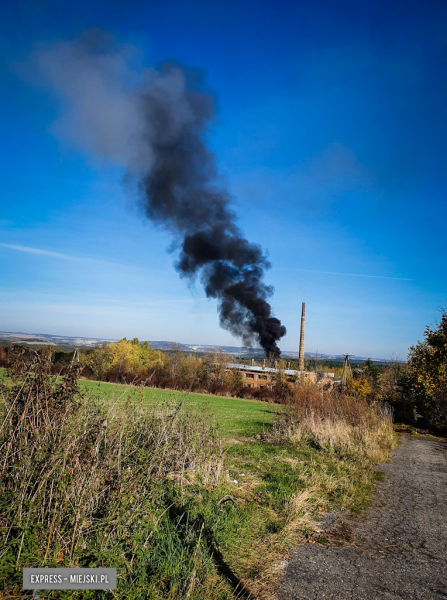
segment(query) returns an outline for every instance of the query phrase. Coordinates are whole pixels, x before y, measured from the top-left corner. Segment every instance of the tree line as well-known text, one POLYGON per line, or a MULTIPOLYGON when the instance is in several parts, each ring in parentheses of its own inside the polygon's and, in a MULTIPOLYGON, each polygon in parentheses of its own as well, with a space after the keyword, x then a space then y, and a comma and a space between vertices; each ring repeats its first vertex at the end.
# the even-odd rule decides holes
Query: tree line
MULTIPOLYGON (((173 345, 170 351, 163 352, 151 348, 147 342, 140 343, 137 338, 130 340, 124 338, 120 341, 81 351, 76 357, 83 367, 82 376, 91 379, 116 383, 145 385, 155 387, 285 402, 293 397, 293 387, 284 375, 285 361, 281 361, 271 388, 256 389, 245 386, 241 374, 235 370, 230 370, 226 367, 232 360, 223 353, 201 356, 182 352, 180 345, 173 345)), ((444 307, 441 311, 441 319, 433 326, 426 326, 423 340, 410 347, 407 363, 392 359, 387 365, 376 365, 369 358, 363 365, 357 364, 353 370, 353 377, 349 380, 345 393, 371 401, 379 401, 389 404, 393 409, 395 421, 426 426, 436 432, 447 433, 447 311, 444 307)), ((57 374, 73 360, 73 353, 59 352, 48 346, 40 351, 52 354, 52 373, 57 374)), ((6 346, 0 346, 0 366, 8 366, 8 352, 6 346)))

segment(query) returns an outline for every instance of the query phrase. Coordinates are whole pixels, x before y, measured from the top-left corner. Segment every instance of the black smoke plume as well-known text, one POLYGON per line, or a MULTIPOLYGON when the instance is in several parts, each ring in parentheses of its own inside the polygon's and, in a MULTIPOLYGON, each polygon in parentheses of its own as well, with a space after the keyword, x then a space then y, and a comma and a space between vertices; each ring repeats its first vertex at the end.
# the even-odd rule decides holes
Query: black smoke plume
POLYGON ((37 66, 62 100, 63 112, 55 126, 56 134, 80 144, 89 151, 123 165, 137 182, 147 217, 170 232, 179 251, 176 267, 181 276, 193 279, 199 276, 207 296, 218 300, 220 324, 248 345, 258 342, 269 356, 279 357, 280 353, 277 342, 287 331, 274 315, 268 300, 274 289, 263 282, 264 272, 270 265, 260 247, 246 240, 237 226, 228 194, 221 184, 216 168, 215 157, 206 145, 206 136, 214 115, 214 97, 205 86, 201 72, 169 62, 142 72, 130 66, 137 60, 134 48, 118 44, 106 33, 96 30, 86 32, 81 40, 59 43, 36 53, 37 66))

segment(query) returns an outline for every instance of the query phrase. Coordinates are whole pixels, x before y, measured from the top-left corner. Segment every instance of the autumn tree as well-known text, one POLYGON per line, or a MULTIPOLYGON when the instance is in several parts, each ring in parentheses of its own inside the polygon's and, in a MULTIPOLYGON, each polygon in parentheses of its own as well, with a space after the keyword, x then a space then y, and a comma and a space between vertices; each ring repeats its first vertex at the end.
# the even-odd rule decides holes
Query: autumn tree
POLYGON ((445 307, 441 311, 441 319, 434 328, 426 326, 423 342, 419 342, 409 350, 409 361, 408 368, 410 388, 417 408, 428 424, 439 431, 446 432, 447 428, 447 311, 445 307))
POLYGON ((276 400, 280 402, 285 402, 289 398, 291 389, 287 381, 287 377, 283 370, 278 367, 273 377, 274 382, 273 387, 276 400))
POLYGON ((364 363, 363 370, 362 368, 363 373, 363 377, 367 380, 371 388, 375 388, 378 386, 380 378, 380 370, 377 365, 374 364, 371 358, 367 358, 364 363))
POLYGON ((226 372, 228 365, 230 361, 228 356, 222 352, 215 352, 213 358, 213 366, 211 376, 212 378, 217 384, 222 385, 226 382, 226 372))
POLYGON ((104 344, 101 348, 96 348, 85 356, 84 361, 93 371, 96 377, 100 379, 108 371, 114 370, 123 373, 129 373, 136 375, 163 360, 162 352, 151 349, 148 342, 140 343, 137 337, 130 341, 124 338, 116 343, 104 344))
POLYGON ((108 343, 101 346, 98 346, 92 349, 87 353, 80 356, 81 360, 91 368, 96 379, 101 380, 106 372, 111 369, 112 361, 112 357, 108 343))
POLYGON ((184 357, 182 367, 182 375, 183 379, 187 382, 190 389, 199 381, 201 375, 202 363, 199 357, 189 354, 184 357))
POLYGON ((352 395, 356 397, 368 397, 371 393, 371 385, 366 377, 356 379, 352 378, 348 380, 347 388, 347 392, 352 395))
POLYGON ((0 346, 0 364, 2 365, 6 365, 7 361, 7 352, 5 347, 4 346, 0 346))

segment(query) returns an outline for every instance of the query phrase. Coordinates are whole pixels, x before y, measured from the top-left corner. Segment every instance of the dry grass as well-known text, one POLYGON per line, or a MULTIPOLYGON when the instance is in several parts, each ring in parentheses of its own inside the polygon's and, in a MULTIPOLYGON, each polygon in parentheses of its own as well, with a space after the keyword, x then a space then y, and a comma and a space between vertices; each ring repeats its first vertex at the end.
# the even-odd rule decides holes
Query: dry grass
POLYGON ((204 582, 212 569, 198 550, 192 556, 194 577, 188 561, 179 567, 175 564, 182 552, 182 536, 187 535, 201 549, 201 538, 198 525, 177 525, 179 515, 169 515, 170 507, 181 503, 190 485, 214 487, 222 475, 222 460, 219 443, 206 415, 184 411, 183 402, 148 405, 137 401, 109 404, 80 397, 76 385, 76 367, 69 368, 60 382, 50 376, 45 358, 36 356, 32 363, 18 365, 10 386, 4 389, 1 405, 0 437, 1 543, 0 557, 2 586, 15 591, 20 588, 21 568, 35 566, 116 566, 122 583, 138 574, 138 585, 130 590, 122 587, 115 597, 143 597, 137 588, 143 585, 145 597, 179 598, 184 592, 189 598, 201 597, 197 578, 204 582), (163 578, 156 573, 170 571, 175 591, 163 590, 163 578))
POLYGON ((395 443, 392 421, 392 414, 390 408, 378 402, 369 402, 364 398, 341 394, 334 390, 325 391, 314 386, 304 384, 297 387, 292 400, 284 414, 278 414, 274 427, 276 434, 295 443, 304 442, 337 454, 338 456, 354 458, 366 465, 377 464, 387 459, 389 450, 395 443))

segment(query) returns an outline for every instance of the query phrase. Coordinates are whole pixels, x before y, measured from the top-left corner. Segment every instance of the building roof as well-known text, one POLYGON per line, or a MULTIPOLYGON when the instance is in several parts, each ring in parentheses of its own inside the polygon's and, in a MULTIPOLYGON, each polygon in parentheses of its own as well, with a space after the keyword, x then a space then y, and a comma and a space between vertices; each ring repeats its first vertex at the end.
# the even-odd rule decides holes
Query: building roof
MULTIPOLYGON (((259 366, 236 364, 231 363, 232 364, 227 364, 228 368, 235 369, 251 371, 260 372, 274 373, 278 372, 278 368, 263 367, 259 366)), ((288 375, 292 376, 296 375, 300 373, 304 373, 304 371, 300 371, 288 369, 283 370, 283 372, 288 375)))
MULTIPOLYGON (((236 369, 240 370, 256 372, 265 373, 274 373, 278 372, 278 368, 264 367, 252 365, 248 365, 233 363, 231 363, 226 366, 231 369, 236 369)), ((301 371, 289 369, 284 369, 283 372, 285 375, 292 376, 296 376, 300 374, 309 374, 309 371, 301 371)), ((325 372, 321 372, 321 376, 333 377, 335 373, 325 372)))

